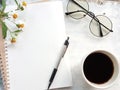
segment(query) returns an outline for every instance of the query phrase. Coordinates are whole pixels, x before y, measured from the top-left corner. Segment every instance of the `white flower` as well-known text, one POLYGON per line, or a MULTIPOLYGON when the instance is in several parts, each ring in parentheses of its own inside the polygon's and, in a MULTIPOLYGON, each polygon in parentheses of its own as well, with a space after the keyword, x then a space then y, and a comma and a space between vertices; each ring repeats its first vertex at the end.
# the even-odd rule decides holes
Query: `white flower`
POLYGON ((19 16, 17 11, 12 11, 8 13, 8 17, 12 19, 17 19, 18 17, 19 16))

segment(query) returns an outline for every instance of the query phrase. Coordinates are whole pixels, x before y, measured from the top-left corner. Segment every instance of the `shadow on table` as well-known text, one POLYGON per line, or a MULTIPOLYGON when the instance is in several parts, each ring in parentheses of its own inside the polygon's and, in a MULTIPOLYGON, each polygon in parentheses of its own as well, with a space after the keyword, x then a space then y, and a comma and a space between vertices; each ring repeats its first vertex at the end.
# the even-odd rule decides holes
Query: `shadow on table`
POLYGON ((72 86, 73 89, 71 90, 95 90, 95 89, 88 85, 85 81, 82 75, 81 66, 82 65, 79 64, 75 65, 72 69, 73 83, 73 88, 72 86))

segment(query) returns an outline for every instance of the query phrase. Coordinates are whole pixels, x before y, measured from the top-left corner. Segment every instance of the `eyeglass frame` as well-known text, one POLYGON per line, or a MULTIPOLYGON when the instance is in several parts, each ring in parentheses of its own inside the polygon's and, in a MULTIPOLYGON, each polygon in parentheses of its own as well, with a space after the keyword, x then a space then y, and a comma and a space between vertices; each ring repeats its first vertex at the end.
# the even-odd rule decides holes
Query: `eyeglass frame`
MULTIPOLYGON (((65 14, 68 15, 72 14, 72 13, 81 12, 85 13, 86 15, 83 16, 82 18, 85 17, 87 15, 93 19, 99 24, 99 30, 100 30, 100 37, 106 36, 105 35, 103 35, 101 26, 102 26, 108 30, 109 30, 109 32, 113 32, 113 30, 108 28, 108 27, 105 26, 104 24, 101 23, 98 18, 95 15, 93 12, 89 11, 79 4, 79 3, 77 3, 75 0, 69 0, 68 5, 70 1, 72 1, 75 4, 80 7, 80 8, 84 10, 77 10, 72 12, 66 12, 65 14)), ((89 4, 87 3, 89 8, 89 4)), ((111 20, 109 19, 112 24, 111 20)), ((75 20, 76 18, 74 18, 75 20)), ((79 19, 81 19, 80 17, 79 19)), ((73 18, 73 17, 71 16, 73 18)), ((87 2, 87 1, 86 1, 87 2)), ((93 34, 93 33, 92 34, 93 34)))

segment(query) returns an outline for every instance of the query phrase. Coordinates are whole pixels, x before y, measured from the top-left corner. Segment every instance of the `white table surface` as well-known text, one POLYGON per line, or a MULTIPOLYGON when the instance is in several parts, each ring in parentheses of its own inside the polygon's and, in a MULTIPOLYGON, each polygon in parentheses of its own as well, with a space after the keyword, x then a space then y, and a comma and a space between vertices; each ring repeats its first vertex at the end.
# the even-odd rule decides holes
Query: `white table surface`
MULTIPOLYGON (((89 29, 89 25, 90 19, 89 17, 83 18, 85 19, 79 20, 77 21, 72 19, 69 17, 65 16, 66 31, 68 36, 70 37, 70 45, 68 49, 68 52, 70 52, 69 57, 70 61, 69 59, 68 63, 71 69, 72 74, 73 86, 71 87, 59 89, 53 89, 56 90, 100 90, 98 89, 93 88, 89 86, 88 86, 82 77, 80 69, 80 63, 81 61, 79 57, 79 54, 82 53, 82 50, 80 46, 82 42, 80 42, 81 36, 82 31, 79 29, 84 29, 86 26, 86 30, 83 32, 86 33, 86 37, 84 34, 82 37, 92 38, 94 41, 99 40, 101 39, 96 39, 95 37, 90 34, 89 29)), ((116 30, 119 30, 120 28, 120 13, 119 15, 120 9, 120 4, 116 3, 115 3, 107 2, 109 3, 99 6, 101 5, 97 5, 93 3, 89 3, 90 11, 94 12, 96 15, 99 14, 103 14, 105 12, 108 17, 112 20, 114 28, 113 26, 113 28, 114 30, 115 28, 117 36, 119 36, 118 32, 120 33, 119 31, 116 30), (101 8, 104 6, 106 8, 101 8)), ((116 83, 111 87, 106 89, 101 89, 104 90, 119 90, 120 88, 120 77, 118 77, 118 79, 116 83)), ((120 38, 117 38, 112 42, 115 43, 116 47, 119 47, 120 45, 118 41, 120 41, 120 38)), ((66 7, 68 0, 63 0, 64 10, 65 11, 66 11, 66 7)), ((38 1, 40 0, 26 0, 30 2, 38 1)), ((12 0, 8 0, 8 3, 12 3, 12 0)), ((108 37, 108 40, 112 35, 111 33, 108 37)), ((119 48, 115 48, 118 50, 119 50, 119 48)), ((116 36, 114 33, 113 36, 116 36)))
MULTIPOLYGON (((110 47, 115 46, 115 48, 113 48, 113 51, 117 50, 119 52, 117 52, 118 54, 116 55, 119 55, 120 49, 119 51, 120 43, 119 45, 120 40, 119 36, 120 30, 119 32, 120 26, 120 7, 120 3, 112 2, 108 2, 102 5, 95 4, 93 3, 89 3, 90 11, 94 12, 96 16, 97 15, 103 15, 101 14, 106 13, 106 17, 107 16, 111 19, 113 24, 113 30, 115 31, 106 37, 102 39, 97 38, 93 36, 90 32, 89 27, 89 23, 91 19, 92 18, 86 17, 80 20, 75 20, 67 16, 65 16, 66 31, 68 36, 70 36, 70 45, 68 50, 69 54, 69 62, 68 60, 71 70, 72 74, 73 86, 68 88, 60 89, 54 89, 57 90, 100 90, 100 89, 96 89, 89 86, 86 83, 82 77, 80 69, 80 66, 81 60, 79 55, 82 53, 83 48, 82 43, 87 41, 87 38, 92 39, 92 43, 93 41, 96 45, 97 44, 97 41, 101 41, 98 43, 102 45, 104 45, 105 42, 106 44, 106 46, 101 46, 100 47, 93 44, 89 44, 91 45, 87 48, 91 48, 90 47, 94 49, 94 45, 96 49, 97 48, 101 49, 108 48, 112 48, 110 47), (109 46, 107 43, 114 44, 109 46), (85 37, 86 39, 84 39, 85 37), (82 40, 83 42, 81 42, 82 40), (111 39, 113 40, 110 40, 111 39), (107 46, 108 45, 108 47, 107 46)), ((101 89, 103 90, 119 90, 120 88, 120 75, 114 85, 106 89, 101 89)), ((66 7, 68 2, 68 0, 63 0, 64 7, 64 11, 66 11, 66 7)), ((85 43, 88 44, 90 43, 85 43)), ((87 49, 86 50, 87 52, 87 49)))

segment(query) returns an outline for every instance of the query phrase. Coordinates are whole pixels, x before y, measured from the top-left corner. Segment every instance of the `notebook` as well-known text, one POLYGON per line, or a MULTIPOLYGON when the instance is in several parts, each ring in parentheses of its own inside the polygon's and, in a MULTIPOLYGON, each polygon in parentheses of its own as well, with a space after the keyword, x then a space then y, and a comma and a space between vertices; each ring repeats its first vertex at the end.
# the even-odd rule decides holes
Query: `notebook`
POLYGON ((9 79, 8 79, 8 74, 10 74, 8 73, 8 67, 7 67, 8 65, 7 65, 7 52, 6 51, 7 51, 6 45, 2 36, 2 27, 0 26, 0 90, 9 90, 9 79), (4 84, 4 87, 3 87, 4 84), (5 88, 3 89, 3 88, 5 88))
MULTIPOLYGON (((56 63, 61 49, 64 43, 64 42, 67 38, 65 31, 64 17, 63 13, 63 9, 62 2, 60 1, 50 1, 46 2, 42 2, 40 3, 30 4, 28 5, 25 11, 25 27, 23 31, 19 36, 16 44, 7 47, 8 51, 8 55, 9 79, 10 89, 5 89, 8 90, 46 90, 49 82, 49 79, 52 73, 52 71, 56 63)), ((67 55, 65 55, 60 65, 57 73, 51 88, 55 88, 68 87, 72 85, 71 74, 69 66, 68 68, 67 55)))

